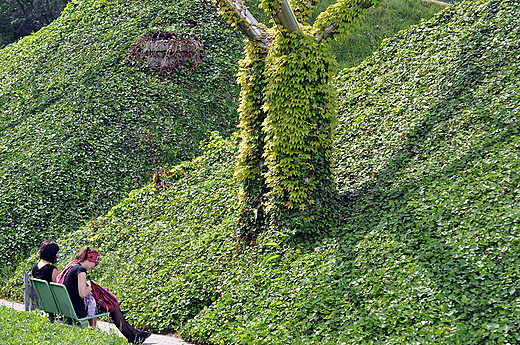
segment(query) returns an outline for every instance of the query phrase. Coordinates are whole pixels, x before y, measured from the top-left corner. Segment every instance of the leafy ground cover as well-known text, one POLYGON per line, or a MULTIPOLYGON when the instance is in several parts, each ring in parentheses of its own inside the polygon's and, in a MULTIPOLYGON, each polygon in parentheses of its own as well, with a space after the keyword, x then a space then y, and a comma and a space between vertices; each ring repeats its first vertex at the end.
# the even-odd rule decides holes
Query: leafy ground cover
MULTIPOLYGON (((106 215, 61 240, 63 263, 81 246, 87 243, 103 252, 103 262, 92 277, 115 291, 124 306, 134 309, 132 322, 142 328, 178 331, 182 337, 210 344, 511 344, 520 343, 520 282, 519 174, 520 56, 513 54, 519 47, 520 8, 514 0, 478 0, 455 5, 391 39, 385 40, 379 51, 356 68, 344 71, 337 79, 340 107, 340 125, 336 139, 336 179, 343 217, 334 234, 321 240, 293 245, 284 233, 264 233, 253 246, 244 247, 235 239, 237 202, 233 170, 238 143, 236 137, 223 139, 215 133, 200 157, 163 172, 158 181, 133 192, 106 215)), ((3 290, 20 294, 15 286, 31 265, 28 260, 3 290)))
POLYGON ((82 328, 67 328, 57 324, 50 323, 47 316, 43 316, 33 312, 32 313, 17 311, 0 305, 0 337, 2 340, 2 344, 11 345, 29 344, 56 345, 83 344, 116 345, 123 344, 127 344, 127 341, 113 333, 107 333, 98 329, 82 328))
MULTIPOLYGON (((174 164, 198 154, 198 144, 212 129, 228 135, 236 123, 236 87, 234 82, 235 64, 241 53, 239 39, 218 19, 207 1, 185 0, 176 3, 146 1, 127 4, 117 0, 80 0, 71 2, 60 18, 40 31, 0 51, 0 101, 3 105, 0 116, 0 271, 9 274, 17 263, 44 238, 51 238, 80 226, 86 220, 104 213, 132 189, 142 186, 155 166, 174 164), (131 45, 137 38, 160 30, 180 32, 200 40, 209 54, 203 65, 194 70, 187 69, 167 80, 157 78, 140 65, 134 66, 127 57, 131 45)), ((346 41, 334 43, 340 66, 353 66, 370 54, 384 37, 432 15, 441 8, 418 1, 386 0, 383 5, 371 12, 363 25, 346 41)), ((0 3, 0 17, 5 12, 0 3)))
POLYGON ((86 220, 104 213, 130 191, 147 183, 154 168, 168 163, 175 164, 199 154, 199 142, 213 130, 229 133, 234 130, 237 122, 236 108, 237 88, 235 83, 236 65, 241 49, 241 41, 218 16, 207 2, 198 0, 164 1, 75 0, 69 3, 62 15, 49 26, 0 50, 0 226, 0 268, 7 272, 44 238, 54 238, 59 234, 78 228, 86 220), (146 68, 146 64, 128 59, 130 48, 137 38, 159 31, 170 31, 199 40, 207 54, 203 63, 194 69, 187 65, 168 78, 159 78, 146 68))

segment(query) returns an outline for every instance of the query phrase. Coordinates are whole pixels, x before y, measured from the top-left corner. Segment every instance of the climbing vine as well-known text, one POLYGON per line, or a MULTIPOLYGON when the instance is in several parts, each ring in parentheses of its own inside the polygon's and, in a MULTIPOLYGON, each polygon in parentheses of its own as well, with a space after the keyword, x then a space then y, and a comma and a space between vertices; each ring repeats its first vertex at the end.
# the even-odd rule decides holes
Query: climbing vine
POLYGON ((265 135, 262 129, 262 124, 265 119, 266 114, 262 108, 263 96, 263 90, 265 86, 265 80, 264 76, 265 64, 263 51, 256 44, 248 44, 245 49, 246 55, 245 59, 240 61, 240 71, 238 77, 238 82, 241 87, 239 110, 241 135, 241 141, 239 153, 239 167, 235 172, 242 185, 239 196, 242 203, 242 210, 239 224, 241 233, 246 237, 242 238, 250 242, 260 233, 264 223, 265 214, 263 206, 265 196, 268 191, 265 182, 266 168, 263 161, 265 135))
POLYGON ((241 87, 239 114, 242 143, 240 149, 236 175, 241 183, 240 199, 241 205, 240 227, 243 239, 251 241, 267 226, 296 235, 313 234, 328 230, 331 226, 334 195, 331 166, 332 140, 336 123, 336 104, 334 92, 329 85, 334 71, 335 59, 330 50, 329 42, 336 36, 347 33, 354 22, 360 19, 366 9, 374 5, 377 0, 340 0, 319 15, 311 26, 307 23, 315 3, 306 1, 264 0, 260 2, 260 7, 273 18, 273 27, 269 29, 255 19, 240 0, 213 0, 221 14, 246 35, 245 59, 241 61, 238 81, 241 87))

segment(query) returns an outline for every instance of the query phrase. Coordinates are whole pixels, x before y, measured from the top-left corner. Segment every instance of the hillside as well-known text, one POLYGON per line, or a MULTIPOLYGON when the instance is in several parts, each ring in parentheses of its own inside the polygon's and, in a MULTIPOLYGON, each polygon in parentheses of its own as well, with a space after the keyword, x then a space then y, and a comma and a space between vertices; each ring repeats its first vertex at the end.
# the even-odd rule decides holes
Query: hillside
POLYGON ((229 133, 234 130, 237 122, 236 102, 238 90, 235 83, 236 63, 241 53, 241 40, 219 17, 207 2, 198 0, 129 2, 117 0, 76 0, 69 3, 61 16, 50 25, 0 50, 0 242, 0 267, 9 272, 9 266, 23 258, 44 238, 51 238, 79 227, 87 220, 105 213, 128 192, 147 183, 155 167, 178 163, 199 154, 199 142, 213 130, 229 133), (130 50, 136 40, 162 31, 175 33, 180 40, 196 39, 206 54, 201 65, 188 61, 169 76, 160 76, 147 68, 148 62, 131 58, 130 50))
MULTIPOLYGON (((340 105, 340 126, 336 140, 336 177, 342 214, 341 224, 331 236, 296 246, 287 242, 285 233, 264 233, 253 246, 243 246, 236 239, 237 202, 233 168, 238 143, 235 136, 225 139, 215 133, 204 146, 204 155, 163 172, 156 183, 135 191, 103 217, 60 240, 62 265, 84 243, 103 252, 103 260, 93 278, 114 290, 124 306, 136 311, 128 314, 133 323, 148 329, 178 331, 182 337, 210 344, 470 344, 519 343, 520 215, 519 117, 520 113, 520 56, 511 53, 519 50, 520 8, 516 0, 476 0, 451 6, 429 20, 384 41, 377 53, 356 68, 344 71, 337 79, 340 105)), ((17 271, 25 273, 30 265, 29 261, 17 271)), ((2 291, 16 291, 10 285, 2 291)))
MULTIPOLYGON (((183 0, 175 3, 146 1, 139 4, 128 4, 118 1, 79 0, 71 2, 61 17, 50 25, 0 51, 0 102, 0 182, 0 266, 7 274, 42 238, 52 238, 81 226, 86 220, 104 213, 132 189, 144 186, 155 167, 175 164, 201 153, 197 145, 214 129, 227 136, 236 126, 237 91, 235 84, 236 62, 242 53, 238 36, 216 17, 208 1, 183 0), (206 53, 203 65, 184 68, 166 78, 158 76, 133 58, 136 51, 131 48, 136 40, 162 31, 177 33, 177 37, 199 39, 206 53)), ((347 41, 335 42, 340 65, 353 65, 371 53, 383 37, 419 21, 422 16, 428 18, 441 8, 418 0, 386 0, 378 8, 371 11, 362 27, 354 29, 355 43, 347 41)), ((52 2, 52 17, 34 16, 49 4, 30 2, 31 10, 26 16, 45 19, 38 27, 49 22, 66 2, 58 0, 52 2)), ((10 14, 0 0, 0 26, 4 27, 22 13, 20 9, 10 14)), ((251 2, 253 12, 260 17, 256 0, 251 2)))

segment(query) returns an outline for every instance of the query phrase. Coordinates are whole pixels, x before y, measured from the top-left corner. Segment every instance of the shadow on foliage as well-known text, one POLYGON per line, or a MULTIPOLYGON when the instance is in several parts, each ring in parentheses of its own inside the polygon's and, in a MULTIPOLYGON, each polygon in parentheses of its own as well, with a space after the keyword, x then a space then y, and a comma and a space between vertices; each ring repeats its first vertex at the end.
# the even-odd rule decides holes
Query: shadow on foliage
MULTIPOLYGON (((337 258, 337 276, 331 278, 332 291, 343 290, 346 302, 352 305, 346 309, 362 314, 370 314, 371 305, 390 299, 409 304, 398 312, 385 305, 371 315, 364 315, 367 320, 373 317, 371 325, 364 325, 366 334, 386 337, 399 331, 380 320, 375 314, 391 314, 402 329, 412 328, 426 317, 428 310, 435 312, 434 324, 450 323, 459 332, 454 336, 460 341, 468 341, 464 337, 479 336, 483 343, 493 339, 494 330, 483 331, 483 324, 502 318, 505 334, 514 335, 520 324, 510 313, 510 309, 519 294, 512 276, 506 273, 516 266, 517 254, 507 255, 502 248, 510 245, 503 234, 508 232, 491 224, 485 230, 466 224, 475 214, 460 212, 452 205, 435 205, 430 211, 430 218, 425 219, 423 210, 419 210, 410 205, 421 192, 435 190, 441 182, 464 177, 474 164, 484 161, 487 156, 505 143, 511 142, 520 133, 518 123, 485 114, 478 120, 488 122, 498 134, 453 161, 438 172, 398 186, 393 181, 413 162, 413 158, 422 153, 429 136, 436 127, 451 120, 461 112, 460 104, 473 106, 477 101, 472 93, 487 77, 488 69, 499 70, 510 64, 507 60, 488 61, 486 65, 478 64, 491 34, 484 25, 478 33, 478 39, 464 42, 458 70, 451 74, 447 85, 452 85, 441 94, 424 119, 407 136, 401 147, 375 180, 363 185, 354 193, 340 195, 344 216, 338 235, 344 242, 337 258), (358 288, 346 282, 344 276, 364 278, 363 288, 358 288), (364 233, 352 233, 351 229, 364 229, 364 233), (444 306, 451 311, 449 318, 443 310, 444 306), (391 264, 402 265, 392 272, 391 264), (483 334, 467 335, 477 329, 483 334), (414 280, 408 286, 401 279, 414 280), (452 230, 465 228, 460 234, 452 230), (415 270, 405 271, 410 265, 415 270), (423 288, 421 294, 414 291, 423 288)), ((488 6, 486 22, 497 15, 501 1, 491 1, 488 6)), ((512 185, 499 192, 505 196, 519 186, 518 176, 511 176, 512 185)), ((477 209, 477 216, 493 218, 494 215, 479 214, 477 209)))

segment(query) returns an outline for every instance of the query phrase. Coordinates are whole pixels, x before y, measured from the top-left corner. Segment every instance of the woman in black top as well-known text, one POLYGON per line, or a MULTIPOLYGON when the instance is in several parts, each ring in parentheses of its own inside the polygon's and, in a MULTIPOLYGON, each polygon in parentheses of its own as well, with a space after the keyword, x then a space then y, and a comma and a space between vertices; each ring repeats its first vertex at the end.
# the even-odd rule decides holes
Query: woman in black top
MULTIPOLYGON (((83 299, 91 293, 92 289, 90 283, 87 279, 87 272, 95 268, 100 261, 100 256, 98 252, 88 247, 84 247, 75 257, 72 263, 68 265, 58 278, 60 282, 63 278, 63 283, 66 287, 77 315, 80 318, 86 317, 87 315, 83 299)), ((151 333, 138 330, 132 327, 125 319, 120 308, 118 306, 110 315, 115 324, 130 343, 140 343, 145 339, 151 335, 151 333)), ((98 309, 102 309, 99 305, 98 309)))
POLYGON ((71 301, 78 317, 83 318, 87 316, 87 314, 84 303, 83 299, 91 292, 91 288, 87 281, 86 276, 87 269, 80 263, 72 266, 67 273, 63 282, 68 291, 71 301))
POLYGON ((32 277, 35 278, 45 280, 48 282, 55 282, 59 272, 57 268, 53 265, 57 260, 57 254, 59 250, 59 246, 55 242, 49 241, 43 241, 40 246, 39 252, 40 254, 40 261, 33 266, 32 273, 32 277))

